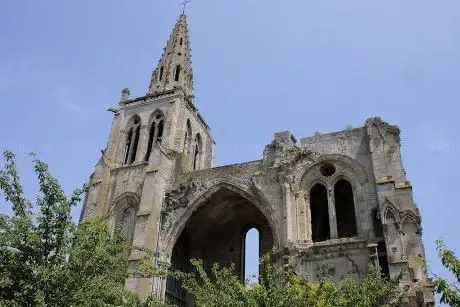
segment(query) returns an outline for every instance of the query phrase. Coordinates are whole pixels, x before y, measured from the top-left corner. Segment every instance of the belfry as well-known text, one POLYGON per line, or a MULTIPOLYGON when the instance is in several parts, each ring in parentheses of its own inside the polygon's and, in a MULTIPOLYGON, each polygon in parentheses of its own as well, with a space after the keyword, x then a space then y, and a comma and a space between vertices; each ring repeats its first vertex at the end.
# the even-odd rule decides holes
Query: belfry
MULTIPOLYGON (((406 176, 401 157, 399 128, 376 117, 367 119, 362 127, 297 139, 288 131, 274 133, 272 142, 266 146, 258 161, 214 167, 215 144, 209 127, 195 106, 190 41, 186 14, 182 13, 175 24, 144 96, 132 97, 129 89, 123 89, 117 108, 111 108, 114 116, 108 142, 90 178, 93 185, 84 202, 81 219, 111 214, 111 228, 121 230, 126 243, 155 251, 155 263, 188 271, 190 258, 202 258, 207 270, 214 262, 222 265, 235 264, 237 274, 243 279, 245 271, 244 256, 244 239, 248 229, 258 229, 260 254, 271 251, 283 265, 290 265, 297 274, 307 274, 313 281, 325 267, 337 281, 346 276, 358 279, 366 274, 369 263, 379 265, 387 276, 396 276, 405 268, 407 272, 400 283, 407 288, 406 306, 433 306, 432 285, 425 268, 425 253, 421 238, 421 216, 412 196, 412 187, 406 176)), ((125 286, 143 296, 153 295, 179 306, 193 306, 193 300, 175 281, 160 278, 148 279, 127 279, 125 286)), ((141 255, 134 249, 127 259, 131 267, 136 267, 141 255)))

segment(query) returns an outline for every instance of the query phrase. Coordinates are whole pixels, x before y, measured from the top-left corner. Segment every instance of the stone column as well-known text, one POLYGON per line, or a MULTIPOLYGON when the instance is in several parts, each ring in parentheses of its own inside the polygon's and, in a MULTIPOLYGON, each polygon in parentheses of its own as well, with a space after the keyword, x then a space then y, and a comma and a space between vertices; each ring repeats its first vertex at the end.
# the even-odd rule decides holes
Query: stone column
POLYGON ((296 201, 291 191, 291 187, 289 182, 285 181, 283 184, 283 190, 285 198, 285 205, 286 237, 287 242, 295 242, 297 239, 297 234, 296 230, 297 226, 297 214, 296 210, 297 206, 296 201))
POLYGON ((328 209, 329 213, 330 233, 331 239, 335 239, 338 238, 337 221, 336 216, 335 203, 335 199, 332 187, 328 186, 328 209))
POLYGON ((306 243, 308 240, 308 233, 307 229, 308 224, 307 217, 307 208, 305 196, 305 192, 302 190, 296 193, 297 207, 297 219, 298 223, 297 232, 298 240, 302 243, 306 243))
POLYGON ((305 209, 306 229, 306 237, 307 243, 312 243, 312 223, 311 208, 309 199, 308 194, 304 192, 304 195, 303 195, 305 203, 305 209))
POLYGON ((123 165, 124 163, 124 152, 126 144, 126 140, 128 132, 125 130, 121 130, 120 133, 120 141, 118 144, 115 155, 114 160, 119 165, 123 165))

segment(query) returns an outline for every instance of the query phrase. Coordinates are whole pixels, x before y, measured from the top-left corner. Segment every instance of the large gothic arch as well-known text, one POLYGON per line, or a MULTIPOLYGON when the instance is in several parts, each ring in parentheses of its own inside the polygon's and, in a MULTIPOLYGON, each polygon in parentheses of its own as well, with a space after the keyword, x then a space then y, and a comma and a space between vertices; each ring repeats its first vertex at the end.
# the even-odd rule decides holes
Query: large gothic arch
MULTIPOLYGON (((245 250, 245 234, 251 228, 256 228, 259 233, 259 256, 271 251, 278 239, 278 234, 273 224, 272 215, 268 215, 269 209, 250 190, 234 183, 221 181, 205 189, 190 200, 185 208, 181 208, 182 212, 174 216, 172 221, 168 225, 168 229, 164 229, 160 240, 163 244, 162 251, 164 259, 172 268, 187 272, 191 269, 190 258, 198 258, 203 260, 204 268, 209 274, 213 265, 217 263, 221 266, 235 265, 235 273, 244 281, 245 264, 244 260, 245 250)), ((166 283, 166 301, 179 305, 187 305, 192 304, 193 298, 186 294, 176 281, 168 279, 166 283)))
POLYGON ((201 208, 206 202, 210 200, 220 191, 226 189, 236 194, 245 199, 258 209, 266 220, 271 230, 273 237, 273 247, 277 248, 280 243, 279 230, 281 227, 275 218, 274 210, 266 201, 252 192, 250 188, 240 182, 233 182, 226 180, 222 180, 208 187, 192 196, 185 209, 174 215, 173 220, 168 228, 161 231, 160 238, 160 248, 162 252, 164 261, 169 262, 172 254, 173 249, 182 232, 189 222, 195 212, 201 208))

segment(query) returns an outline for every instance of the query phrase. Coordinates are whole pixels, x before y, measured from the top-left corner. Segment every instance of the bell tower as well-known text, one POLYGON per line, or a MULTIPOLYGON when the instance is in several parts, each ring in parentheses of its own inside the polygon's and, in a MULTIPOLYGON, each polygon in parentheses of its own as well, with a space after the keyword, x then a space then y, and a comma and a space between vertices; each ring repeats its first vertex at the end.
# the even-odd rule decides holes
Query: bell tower
MULTIPOLYGON (((183 12, 178 18, 164 49, 162 56, 152 74, 150 83, 146 95, 132 98, 129 88, 123 89, 117 107, 108 110, 113 113, 113 122, 106 148, 101 151, 101 156, 90 179, 92 186, 86 196, 80 220, 94 216, 109 216, 111 226, 113 230, 120 229, 127 243, 137 247, 155 250, 157 244, 164 196, 170 185, 179 174, 213 167, 215 145, 208 126, 194 104, 190 43, 186 16, 183 12)), ((142 279, 131 279, 126 281, 126 287, 136 292, 142 296, 146 296, 155 291, 161 292, 165 282, 142 279)), ((134 267, 142 257, 134 250, 128 257, 130 266, 134 267)))

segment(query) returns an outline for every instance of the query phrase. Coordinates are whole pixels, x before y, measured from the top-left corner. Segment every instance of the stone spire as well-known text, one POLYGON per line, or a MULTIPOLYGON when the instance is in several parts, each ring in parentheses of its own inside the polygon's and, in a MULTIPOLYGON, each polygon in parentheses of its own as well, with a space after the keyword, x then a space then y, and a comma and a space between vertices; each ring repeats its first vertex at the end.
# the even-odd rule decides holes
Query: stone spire
POLYGON ((181 14, 179 17, 167 43, 161 58, 156 69, 153 71, 148 93, 151 94, 159 93, 166 90, 171 90, 175 88, 182 88, 187 95, 191 95, 193 88, 193 75, 191 63, 191 54, 189 37, 187 23, 185 14, 181 14))

